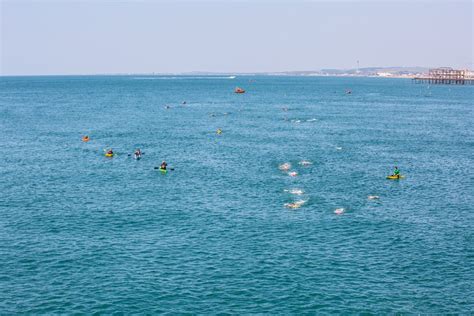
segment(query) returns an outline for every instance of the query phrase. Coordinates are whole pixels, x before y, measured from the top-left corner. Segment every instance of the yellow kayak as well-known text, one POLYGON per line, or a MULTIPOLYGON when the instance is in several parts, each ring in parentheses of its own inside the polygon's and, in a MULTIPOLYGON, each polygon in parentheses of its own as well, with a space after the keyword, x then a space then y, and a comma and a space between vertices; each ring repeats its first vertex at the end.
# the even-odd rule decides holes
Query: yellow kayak
POLYGON ((406 177, 402 175, 397 176, 395 175, 390 175, 385 178, 387 179, 394 180, 403 179, 406 177))
POLYGON ((106 153, 105 156, 108 157, 113 157, 114 155, 115 154, 106 153))

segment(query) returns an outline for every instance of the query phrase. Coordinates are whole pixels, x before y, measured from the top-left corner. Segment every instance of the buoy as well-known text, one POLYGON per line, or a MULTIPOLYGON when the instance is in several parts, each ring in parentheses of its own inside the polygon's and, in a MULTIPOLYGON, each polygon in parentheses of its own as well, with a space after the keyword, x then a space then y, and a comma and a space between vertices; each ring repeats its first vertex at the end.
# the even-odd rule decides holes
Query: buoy
POLYGON ((83 136, 82 139, 83 142, 88 142, 90 140, 89 136, 85 135, 87 136, 83 136))

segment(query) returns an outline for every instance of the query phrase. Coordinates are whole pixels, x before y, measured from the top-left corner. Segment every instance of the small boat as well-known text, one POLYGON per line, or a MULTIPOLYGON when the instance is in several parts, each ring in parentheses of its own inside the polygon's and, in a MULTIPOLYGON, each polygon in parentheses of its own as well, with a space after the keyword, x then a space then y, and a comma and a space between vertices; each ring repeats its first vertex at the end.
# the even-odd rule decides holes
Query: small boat
POLYGON ((238 87, 233 91, 236 93, 240 94, 245 93, 245 90, 239 87, 238 87))

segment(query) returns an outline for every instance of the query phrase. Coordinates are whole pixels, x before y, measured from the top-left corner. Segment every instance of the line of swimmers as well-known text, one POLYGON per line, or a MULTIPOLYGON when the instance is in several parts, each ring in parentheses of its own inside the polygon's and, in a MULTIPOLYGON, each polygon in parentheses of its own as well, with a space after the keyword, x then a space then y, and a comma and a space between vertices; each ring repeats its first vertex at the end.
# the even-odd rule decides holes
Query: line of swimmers
MULTIPOLYGON (((142 155, 145 154, 141 151, 142 150, 138 148, 133 152, 134 159, 138 160, 141 159, 142 155)), ((111 149, 107 149, 105 155, 107 157, 112 157, 116 154, 112 151, 114 150, 110 148, 111 149)), ((166 161, 162 161, 162 162, 159 168, 161 170, 167 170, 167 165, 166 161)))
MULTIPOLYGON (((138 160, 141 159, 142 155, 144 154, 139 147, 134 151, 133 155, 134 159, 138 160)), ((113 149, 109 148, 110 149, 105 150, 105 156, 108 157, 114 157, 115 153, 114 153, 113 149)), ((166 161, 162 161, 162 162, 159 168, 160 170, 165 171, 167 170, 167 165, 166 161)), ((86 135, 82 137, 82 141, 84 142, 88 142, 90 139, 91 138, 87 135, 86 135)))

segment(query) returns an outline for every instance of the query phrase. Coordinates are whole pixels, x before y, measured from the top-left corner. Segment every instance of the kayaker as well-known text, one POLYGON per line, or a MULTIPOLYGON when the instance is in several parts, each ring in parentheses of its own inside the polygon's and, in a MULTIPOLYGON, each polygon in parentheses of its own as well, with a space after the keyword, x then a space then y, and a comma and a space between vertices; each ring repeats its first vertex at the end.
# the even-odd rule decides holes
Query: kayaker
POLYGON ((400 178, 400 171, 397 166, 393 167, 395 168, 393 172, 394 173, 392 174, 398 178, 400 178))
POLYGON ((140 149, 136 149, 136 152, 135 150, 134 155, 136 159, 141 157, 142 153, 140 149))
POLYGON ((109 149, 107 152, 108 155, 113 155, 114 154, 112 149, 109 149))
POLYGON ((162 170, 166 170, 167 168, 167 163, 164 161, 163 161, 160 166, 161 171, 162 170))

